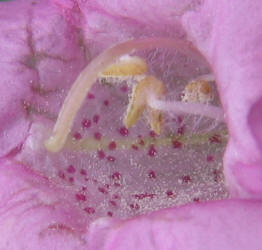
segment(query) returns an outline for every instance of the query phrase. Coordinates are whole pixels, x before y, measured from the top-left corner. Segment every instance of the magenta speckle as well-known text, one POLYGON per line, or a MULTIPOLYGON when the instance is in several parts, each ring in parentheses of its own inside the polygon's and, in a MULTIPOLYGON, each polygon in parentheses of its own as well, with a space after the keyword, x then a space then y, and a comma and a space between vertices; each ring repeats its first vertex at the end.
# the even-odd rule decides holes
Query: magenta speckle
POLYGON ((86 207, 84 210, 89 214, 94 214, 95 213, 95 209, 91 207, 86 207))
POLYGON ((117 207, 117 203, 115 201, 111 200, 110 199, 109 203, 111 206, 116 207, 117 207))
POLYGON ((177 129, 177 133, 180 135, 183 135, 185 131, 185 126, 182 126, 177 129))
POLYGON ((220 171, 215 169, 213 172, 214 177, 214 181, 217 182, 218 182, 221 177, 220 178, 221 172, 220 171))
POLYGON ((81 175, 86 176, 87 173, 86 170, 82 169, 81 168, 80 173, 81 175))
POLYGON ((88 93, 87 98, 90 99, 94 99, 95 97, 95 95, 91 93, 88 93))
POLYGON ((109 101, 107 100, 105 100, 104 103, 105 106, 109 106, 109 101))
POLYGON ((113 197, 113 199, 120 199, 120 196, 118 194, 114 194, 113 197))
POLYGON ((182 176, 182 178, 181 178, 183 183, 188 183, 192 181, 191 177, 188 175, 184 175, 186 176, 182 176))
POLYGON ((99 159, 104 159, 105 158, 105 154, 103 150, 98 150, 97 152, 99 159))
POLYGON ((59 178, 64 179, 65 179, 65 174, 61 171, 59 171, 58 174, 59 178))
POLYGON ((68 173, 72 174, 76 172, 76 170, 74 166, 73 165, 69 165, 71 166, 68 166, 67 171, 68 173))
POLYGON ((154 171, 149 171, 148 176, 150 179, 156 179, 156 175, 154 171))
POLYGON ((128 136, 129 134, 129 130, 127 128, 123 127, 122 126, 119 130, 119 133, 123 136, 128 136))
POLYGON ((153 199, 155 196, 155 194, 141 193, 143 194, 135 194, 134 197, 135 198, 139 200, 146 199, 144 198, 149 198, 153 199))
POLYGON ((155 145, 151 145, 148 151, 148 155, 152 157, 156 156, 157 152, 157 151, 154 146, 155 145))
POLYGON ((112 150, 116 149, 116 142, 113 141, 109 143, 108 147, 111 151, 112 150))
POLYGON ((214 135, 209 138, 210 143, 221 143, 221 136, 217 134, 214 135))
POLYGON ((198 203, 199 201, 200 203, 200 199, 198 198, 194 198, 193 201, 198 203))
POLYGON ((122 177, 120 173, 118 172, 114 172, 111 176, 112 179, 115 180, 120 180, 122 177))
POLYGON ((151 130, 149 133, 150 136, 153 137, 153 138, 157 136, 157 134, 153 131, 151 130))
POLYGON ((182 123, 183 119, 181 116, 178 116, 177 119, 177 123, 180 124, 182 123))
POLYGON ((214 161, 214 157, 212 155, 208 155, 206 159, 208 161, 206 162, 210 162, 214 161))
POLYGON ((110 218, 111 217, 113 216, 113 213, 110 211, 108 211, 107 214, 110 218))
POLYGON ((94 133, 94 138, 97 140, 101 140, 102 136, 101 133, 97 132, 94 133))
POLYGON ((143 141, 142 136, 138 136, 139 140, 138 144, 139 142, 139 145, 144 146, 145 144, 144 139, 143 141))
POLYGON ((73 136, 75 140, 79 140, 82 139, 82 136, 79 132, 75 132, 73 136))
POLYGON ((104 194, 108 194, 108 192, 105 188, 101 187, 98 187, 98 191, 104 194))
POLYGON ((173 143, 173 148, 181 148, 182 147, 182 143, 176 140, 174 140, 173 143))
POLYGON ((100 116, 96 114, 96 115, 93 116, 93 122, 97 124, 99 122, 100 118, 100 116))
POLYGON ((115 162, 116 158, 112 156, 108 155, 110 156, 107 156, 107 160, 110 162, 115 162))
POLYGON ((170 197, 174 196, 174 195, 173 191, 169 190, 167 190, 166 193, 167 196, 170 197))
POLYGON ((89 128, 91 125, 91 121, 88 119, 83 119, 82 122, 82 127, 85 128, 89 128))
POLYGON ((69 179, 68 179, 70 183, 73 183, 74 182, 74 178, 73 177, 69 177, 69 179))
POLYGON ((125 86, 121 86, 121 88, 120 88, 122 92, 127 92, 128 90, 128 86, 124 85, 125 86))
POLYGON ((86 196, 82 194, 79 193, 75 195, 75 196, 78 201, 86 201, 86 196))
POLYGON ((135 210, 139 210, 140 206, 136 203, 134 204, 130 204, 130 208, 135 210))

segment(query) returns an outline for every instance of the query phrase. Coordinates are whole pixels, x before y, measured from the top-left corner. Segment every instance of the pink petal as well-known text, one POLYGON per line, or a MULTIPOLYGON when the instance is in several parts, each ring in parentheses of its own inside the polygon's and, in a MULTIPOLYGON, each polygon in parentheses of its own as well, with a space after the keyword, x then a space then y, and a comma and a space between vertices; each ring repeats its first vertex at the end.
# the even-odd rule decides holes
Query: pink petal
POLYGON ((252 201, 230 200, 232 201, 221 201, 183 206, 179 208, 168 209, 135 218, 127 221, 123 221, 108 219, 100 219, 92 223, 89 233, 89 250, 101 250, 99 249, 111 250, 138 249, 136 250, 152 249, 167 250, 171 249, 184 250, 211 250, 229 250, 236 249, 240 250, 251 249, 257 250, 261 249, 261 240, 262 228, 259 222, 262 218, 262 202, 252 201))
POLYGON ((239 197, 249 197, 260 198, 262 193, 262 131, 261 129, 262 123, 260 111, 262 108, 262 88, 261 81, 262 77, 261 68, 262 50, 261 44, 262 6, 261 1, 232 1, 230 3, 224 1, 207 1, 200 11, 186 14, 184 18, 184 23, 192 38, 205 54, 211 63, 215 73, 225 112, 228 126, 231 135, 224 159, 226 177, 231 190, 232 195, 239 197))

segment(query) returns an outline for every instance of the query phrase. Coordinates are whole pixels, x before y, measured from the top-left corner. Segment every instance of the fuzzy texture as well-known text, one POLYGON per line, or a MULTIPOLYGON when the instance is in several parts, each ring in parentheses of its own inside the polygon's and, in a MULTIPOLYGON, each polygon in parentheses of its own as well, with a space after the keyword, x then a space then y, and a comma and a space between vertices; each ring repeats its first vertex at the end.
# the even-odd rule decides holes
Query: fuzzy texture
MULTIPOLYGON (((137 0, 124 1, 120 0, 108 1, 45 0, 35 1, 22 0, 0 3, 1 72, 0 89, 2 93, 0 119, 1 140, 0 145, 0 234, 0 248, 7 249, 161 249, 260 249, 261 220, 261 142, 261 83, 260 59, 261 21, 262 5, 259 0, 249 1, 194 1, 145 1, 143 5, 137 0), (224 145, 219 136, 211 134, 203 139, 172 141, 164 140, 174 130, 175 135, 200 131, 199 127, 194 128, 196 121, 188 117, 168 117, 162 141, 151 132, 143 119, 130 131, 122 129, 122 118, 126 109, 130 88, 124 84, 115 86, 95 84, 88 96, 76 119, 72 132, 74 139, 60 154, 46 153, 43 142, 49 135, 60 108, 71 85, 83 68, 100 52, 116 43, 132 38, 157 37, 163 36, 192 40, 196 46, 206 57, 215 75, 230 135, 224 159, 224 172, 231 195, 237 198, 252 198, 248 201, 234 200, 210 201, 227 198, 221 166, 224 145), (86 139, 81 145, 80 138, 86 139)), ((194 60, 174 51, 159 50, 141 53, 148 62, 152 72, 167 84, 168 98, 177 98, 187 80, 208 72, 208 65, 199 57, 194 60)), ((206 121, 201 119, 200 123, 203 128, 206 121)), ((215 127, 214 134, 222 127, 215 127)))

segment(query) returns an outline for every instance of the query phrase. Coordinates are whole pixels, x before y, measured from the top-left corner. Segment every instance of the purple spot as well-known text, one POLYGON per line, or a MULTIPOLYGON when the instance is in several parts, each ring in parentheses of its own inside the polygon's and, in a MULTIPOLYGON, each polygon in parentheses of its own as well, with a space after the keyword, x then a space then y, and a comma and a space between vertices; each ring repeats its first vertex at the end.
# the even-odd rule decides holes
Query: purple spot
POLYGON ((206 162, 210 162, 214 161, 214 157, 212 155, 208 155, 206 159, 208 161, 206 162))
POLYGON ((116 158, 112 156, 108 155, 110 156, 107 156, 107 160, 111 162, 115 162, 116 158))
POLYGON ((154 171, 151 171, 148 173, 148 177, 152 179, 156 179, 156 175, 154 171))
POLYGON ((82 169, 80 170, 80 174, 85 176, 87 174, 86 170, 82 169))
POLYGON ((104 194, 108 194, 108 192, 105 188, 101 187, 98 187, 98 191, 104 194))
POLYGON ((105 106, 109 106, 109 101, 107 100, 105 100, 104 103, 105 106))
POLYGON ((82 136, 79 132, 75 132, 73 136, 75 140, 79 140, 82 139, 82 136))
POLYGON ((86 201, 86 196, 82 194, 79 194, 79 193, 75 195, 76 199, 79 201, 86 201))
POLYGON ((101 133, 97 132, 94 133, 94 138, 97 140, 101 140, 102 136, 101 133))
POLYGON ((119 130, 119 133, 123 136, 128 136, 129 134, 129 130, 127 128, 123 127, 122 126, 119 130))
POLYGON ((113 199, 120 199, 120 196, 118 194, 114 194, 113 197, 113 199))
POLYGON ((64 179, 65 179, 65 174, 61 171, 59 171, 58 174, 59 178, 64 179))
POLYGON ((68 173, 72 174, 76 172, 76 170, 73 165, 69 165, 71 166, 68 166, 67 171, 68 173))
POLYGON ((181 148, 182 147, 182 143, 176 140, 174 140, 173 143, 173 148, 181 148))
POLYGON ((91 121, 88 119, 83 119, 82 123, 82 127, 85 128, 89 128, 91 125, 91 121))
POLYGON ((122 87, 120 88, 122 92, 127 92, 128 90, 128 88, 125 84, 124 86, 120 86, 122 87))
POLYGON ((155 196, 155 194, 150 194, 145 193, 141 194, 135 194, 134 197, 135 198, 139 200, 146 199, 144 198, 149 198, 153 199, 155 196))
POLYGON ((100 118, 100 116, 96 114, 96 115, 93 116, 93 122, 97 124, 99 122, 100 118))
POLYGON ((152 157, 156 156, 157 152, 157 151, 154 146, 155 145, 151 145, 148 151, 148 155, 152 157))
POLYGON ((110 211, 108 211, 107 214, 110 218, 111 217, 113 216, 113 213, 110 211))
POLYGON ((120 180, 122 177, 120 173, 118 172, 114 172, 111 176, 112 179, 115 180, 120 180))
POLYGON ((181 178, 183 183, 188 183, 192 181, 191 177, 188 175, 184 175, 186 176, 182 176, 182 178, 181 178))
POLYGON ((91 207, 86 207, 84 210, 89 214, 94 214, 95 213, 95 209, 91 207))
POLYGON ((174 196, 174 195, 173 191, 169 190, 167 190, 166 193, 167 196, 170 197, 174 196))
POLYGON ((98 150, 97 152, 99 159, 104 159, 105 158, 105 154, 103 150, 98 150))
POLYGON ((185 131, 185 126, 182 126, 177 129, 177 133, 180 135, 183 135, 185 131))
POLYGON ((90 99, 94 99, 95 98, 94 94, 90 93, 88 93, 87 98, 90 99))
POLYGON ((216 169, 213 171, 214 179, 214 181, 217 182, 219 181, 221 175, 221 171, 220 171, 216 169))
POLYGON ((130 204, 130 208, 135 210, 139 210, 140 206, 136 203, 134 204, 130 204))
POLYGON ((109 203, 111 205, 114 207, 117 207, 117 203, 114 201, 110 200, 109 203))
POLYGON ((149 133, 150 136, 154 138, 158 135, 153 131, 151 130, 149 133))
POLYGON ((116 142, 113 141, 109 143, 108 147, 111 151, 112 150, 116 149, 116 142))
POLYGON ((217 134, 214 135, 209 138, 210 143, 221 143, 221 136, 217 134))

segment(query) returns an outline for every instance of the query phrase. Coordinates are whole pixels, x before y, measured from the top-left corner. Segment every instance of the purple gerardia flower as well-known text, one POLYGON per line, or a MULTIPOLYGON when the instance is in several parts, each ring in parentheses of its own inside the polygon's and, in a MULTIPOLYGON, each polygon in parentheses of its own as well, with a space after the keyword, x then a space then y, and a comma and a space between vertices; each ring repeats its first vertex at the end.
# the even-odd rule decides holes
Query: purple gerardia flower
POLYGON ((262 209, 261 195, 262 189, 262 140, 261 125, 262 92, 260 63, 262 56, 261 40, 262 4, 260 0, 247 1, 205 0, 164 1, 116 0, 14 0, 0 3, 0 70, 1 74, 0 127, 0 249, 77 249, 81 250, 154 249, 203 250, 260 249, 262 209))

